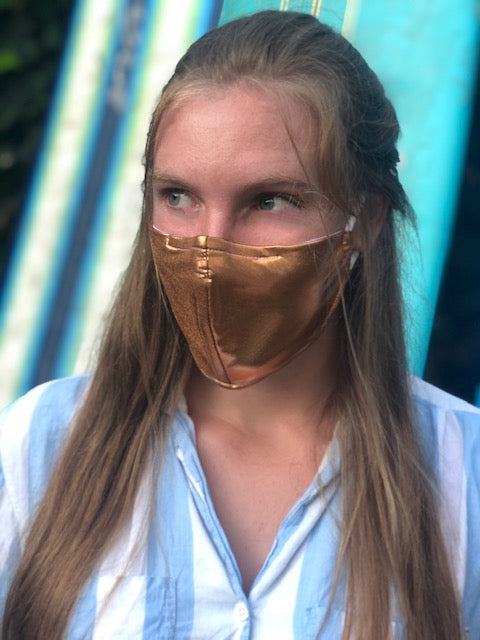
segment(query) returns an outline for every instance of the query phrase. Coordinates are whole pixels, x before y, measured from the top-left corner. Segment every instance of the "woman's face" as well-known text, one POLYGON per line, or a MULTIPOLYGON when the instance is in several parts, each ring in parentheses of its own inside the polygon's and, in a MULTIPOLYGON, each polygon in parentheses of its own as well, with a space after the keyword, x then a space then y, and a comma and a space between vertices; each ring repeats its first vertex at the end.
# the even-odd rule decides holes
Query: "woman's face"
POLYGON ((210 235, 241 244, 260 245, 286 245, 300 243, 322 237, 344 227, 346 218, 319 194, 315 143, 316 133, 314 124, 306 109, 289 96, 283 95, 279 98, 257 87, 245 83, 228 88, 211 90, 188 98, 168 108, 162 117, 157 133, 153 186, 153 224, 162 232, 178 236, 210 235))

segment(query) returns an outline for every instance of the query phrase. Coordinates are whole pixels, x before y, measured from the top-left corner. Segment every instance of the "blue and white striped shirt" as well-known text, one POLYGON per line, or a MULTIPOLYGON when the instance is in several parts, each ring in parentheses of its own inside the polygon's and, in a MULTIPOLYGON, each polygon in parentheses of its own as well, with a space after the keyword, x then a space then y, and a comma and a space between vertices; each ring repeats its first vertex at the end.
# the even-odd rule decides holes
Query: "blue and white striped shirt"
MULTIPOLYGON (((69 628, 68 639, 201 639, 306 640, 314 638, 328 606, 339 536, 338 523, 341 496, 338 450, 333 440, 312 485, 287 515, 278 532, 270 552, 247 597, 242 590, 240 573, 213 506, 196 450, 194 431, 190 417, 180 410, 176 414, 156 492, 155 510, 144 527, 152 492, 148 477, 139 490, 132 518, 84 590, 69 628)), ((414 379, 413 388, 424 446, 438 479, 443 498, 441 517, 463 603, 464 624, 472 639, 480 639, 480 410, 423 382, 414 379)), ((41 385, 7 408, 0 417, 0 598, 2 608, 11 573, 15 569, 31 514, 42 497, 53 464, 68 434, 68 425, 88 382, 86 378, 70 378, 41 385)), ((341 584, 321 637, 329 640, 341 637, 344 591, 341 584)), ((396 639, 401 637, 401 621, 393 621, 396 639)))

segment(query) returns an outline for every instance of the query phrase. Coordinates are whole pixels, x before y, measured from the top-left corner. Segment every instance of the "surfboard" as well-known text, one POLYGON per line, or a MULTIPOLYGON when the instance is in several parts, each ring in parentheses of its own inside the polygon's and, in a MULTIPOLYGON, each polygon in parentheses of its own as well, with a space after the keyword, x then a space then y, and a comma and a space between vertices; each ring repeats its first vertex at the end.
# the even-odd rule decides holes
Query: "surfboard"
POLYGON ((128 261, 141 210, 142 156, 150 116, 156 101, 176 62, 193 40, 217 23, 221 4, 214 0, 101 0, 78 0, 75 7, 47 127, 0 304, 0 368, 3 372, 0 399, 2 405, 39 382, 86 370, 117 282, 128 261))
POLYGON ((453 7, 449 0, 393 2, 373 0, 224 0, 220 21, 224 22, 264 9, 290 10, 310 13, 340 32, 358 49, 381 80, 398 114, 402 132, 399 144, 400 162, 399 175, 417 216, 418 233, 406 228, 401 235, 400 247, 404 256, 403 285, 405 295, 407 338, 410 367, 413 373, 421 375, 425 362, 443 268, 450 241, 473 104, 473 91, 478 56, 479 28, 478 6, 475 0, 458 0, 453 7))

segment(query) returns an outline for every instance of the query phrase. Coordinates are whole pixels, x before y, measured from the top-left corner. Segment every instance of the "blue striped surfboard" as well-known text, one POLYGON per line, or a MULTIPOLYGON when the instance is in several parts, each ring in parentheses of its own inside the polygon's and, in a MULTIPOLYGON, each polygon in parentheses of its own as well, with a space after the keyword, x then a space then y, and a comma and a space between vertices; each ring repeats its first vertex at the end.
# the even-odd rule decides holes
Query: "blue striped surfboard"
POLYGON ((0 405, 39 382, 85 369, 103 317, 108 309, 115 284, 128 259, 141 208, 142 154, 150 114, 163 85, 170 75, 176 62, 191 42, 217 23, 221 5, 220 0, 101 0, 79 0, 76 5, 42 150, 38 161, 1 304, 0 367, 3 372, 0 399, 0 405))

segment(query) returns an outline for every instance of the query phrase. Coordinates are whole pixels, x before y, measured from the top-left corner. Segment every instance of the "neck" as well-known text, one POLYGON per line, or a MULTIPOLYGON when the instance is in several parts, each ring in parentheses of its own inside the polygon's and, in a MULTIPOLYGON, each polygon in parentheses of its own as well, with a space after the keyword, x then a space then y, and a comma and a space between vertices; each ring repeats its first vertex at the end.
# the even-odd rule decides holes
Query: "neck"
POLYGON ((333 429, 333 417, 330 410, 330 403, 336 380, 335 369, 336 333, 331 325, 323 332, 321 337, 281 369, 255 384, 245 388, 232 390, 223 388, 209 380, 195 369, 187 385, 186 397, 190 413, 195 422, 200 419, 211 418, 223 422, 243 431, 253 438, 260 435, 263 440, 269 434, 278 439, 280 432, 287 434, 290 431, 303 438, 311 436, 317 440, 329 440, 333 429))

